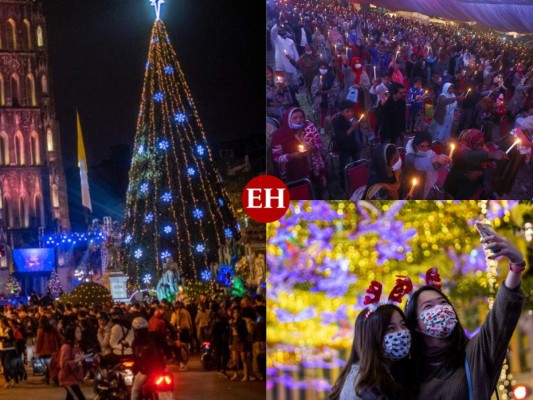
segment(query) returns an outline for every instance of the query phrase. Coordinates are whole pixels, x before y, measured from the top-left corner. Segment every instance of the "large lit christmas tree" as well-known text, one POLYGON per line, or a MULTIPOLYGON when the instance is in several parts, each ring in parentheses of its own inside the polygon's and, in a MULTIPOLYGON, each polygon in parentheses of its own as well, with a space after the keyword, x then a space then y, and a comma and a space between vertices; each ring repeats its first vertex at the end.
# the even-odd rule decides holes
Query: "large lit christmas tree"
POLYGON ((198 279, 201 271, 217 260, 218 250, 228 240, 239 238, 239 228, 231 205, 213 161, 202 125, 190 91, 163 23, 159 17, 162 0, 150 0, 156 9, 156 19, 152 29, 134 145, 134 154, 129 174, 124 231, 125 248, 122 255, 122 263, 128 276, 131 290, 140 288, 142 277, 148 274, 159 279, 165 258, 172 256, 182 275, 194 280, 198 279))

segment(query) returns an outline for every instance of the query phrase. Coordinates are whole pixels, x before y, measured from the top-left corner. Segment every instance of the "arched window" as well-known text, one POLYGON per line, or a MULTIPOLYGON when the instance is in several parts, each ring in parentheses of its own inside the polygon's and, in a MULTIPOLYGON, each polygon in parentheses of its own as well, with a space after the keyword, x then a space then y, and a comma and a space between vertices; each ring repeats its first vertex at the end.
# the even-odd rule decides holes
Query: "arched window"
POLYGON ((35 85, 34 79, 32 74, 28 74, 26 77, 26 87, 27 105, 32 106, 36 106, 35 85))
POLYGON ((37 133, 33 130, 30 137, 31 165, 40 165, 40 158, 39 143, 39 139, 37 133))
POLYGON ((15 150, 16 164, 19 165, 23 165, 25 164, 24 151, 24 144, 23 137, 20 131, 17 131, 16 135, 15 136, 15 150))
POLYGON ((27 200, 22 195, 19 200, 19 223, 21 228, 25 228, 29 227, 29 210, 27 200))
POLYGON ((58 208, 59 206, 59 197, 58 188, 56 184, 52 184, 52 207, 54 208, 58 208))
POLYGON ((3 201, 4 205, 3 209, 4 211, 3 217, 5 222, 6 227, 13 227, 13 219, 11 205, 9 196, 5 196, 3 201))
POLYGON ((7 134, 5 131, 0 133, 0 165, 8 165, 10 164, 9 153, 9 147, 8 143, 9 143, 7 134))
POLYGON ((2 74, 0 74, 0 106, 4 106, 5 104, 5 92, 4 79, 2 74))
POLYGON ((39 194, 35 196, 34 206, 35 204, 35 213, 37 225, 39 227, 43 227, 45 226, 44 219, 44 212, 43 203, 41 195, 40 196, 39 194))
POLYGON ((52 130, 49 127, 47 130, 47 150, 50 152, 54 151, 54 142, 52 130))
POLYGON ((13 106, 14 106, 18 107, 19 105, 20 94, 19 79, 18 75, 15 72, 11 77, 11 90, 12 102, 13 106))
POLYGON ((23 20, 23 21, 25 28, 25 43, 26 49, 30 50, 32 48, 31 29, 30 22, 26 19, 23 20))
POLYGON ((37 40, 37 46, 39 47, 43 47, 44 45, 43 34, 41 26, 38 26, 36 30, 37 40))
POLYGON ((43 75, 41 78, 41 83, 42 93, 44 94, 48 94, 48 84, 46 75, 43 75))
POLYGON ((8 49, 16 50, 17 49, 16 38, 16 25, 14 20, 10 18, 8 20, 6 25, 7 29, 7 43, 8 49))

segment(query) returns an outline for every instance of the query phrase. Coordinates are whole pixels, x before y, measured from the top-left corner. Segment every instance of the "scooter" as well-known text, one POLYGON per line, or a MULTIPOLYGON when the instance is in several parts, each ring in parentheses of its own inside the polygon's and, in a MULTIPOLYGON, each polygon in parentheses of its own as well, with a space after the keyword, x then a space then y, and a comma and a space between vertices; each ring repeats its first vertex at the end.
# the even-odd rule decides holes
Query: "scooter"
POLYGON ((111 369, 103 368, 98 366, 99 362, 99 358, 95 357, 93 361, 96 370, 95 374, 96 386, 95 384, 96 399, 101 400, 126 400, 130 399, 134 376, 133 369, 134 365, 134 361, 130 359, 123 359, 111 369))
POLYGON ((175 400, 174 393, 174 378, 173 374, 169 371, 164 370, 154 373, 148 376, 148 378, 142 388, 142 400, 175 400))

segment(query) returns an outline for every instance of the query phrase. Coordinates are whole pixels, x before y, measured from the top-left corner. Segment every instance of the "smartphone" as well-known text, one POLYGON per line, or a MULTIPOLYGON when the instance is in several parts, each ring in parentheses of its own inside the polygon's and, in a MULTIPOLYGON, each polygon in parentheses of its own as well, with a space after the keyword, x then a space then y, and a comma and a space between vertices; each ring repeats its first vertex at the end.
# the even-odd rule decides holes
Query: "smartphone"
MULTIPOLYGON (((486 223, 479 222, 475 222, 474 226, 481 236, 483 238, 490 236, 497 234, 496 233, 494 229, 490 224, 486 223)), ((489 250, 493 253, 497 253, 501 250, 498 248, 497 248, 489 250)))

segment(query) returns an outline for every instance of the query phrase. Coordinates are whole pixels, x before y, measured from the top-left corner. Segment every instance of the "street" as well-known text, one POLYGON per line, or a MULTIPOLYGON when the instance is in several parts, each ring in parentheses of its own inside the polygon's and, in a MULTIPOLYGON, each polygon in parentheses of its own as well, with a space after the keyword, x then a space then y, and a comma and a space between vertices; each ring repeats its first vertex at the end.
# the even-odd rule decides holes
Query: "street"
MULTIPOLYGON (((227 379, 215 371, 204 371, 201 366, 199 356, 191 356, 188 366, 189 371, 178 371, 176 364, 170 364, 169 368, 174 374, 176 385, 175 396, 176 400, 184 400, 213 399, 220 400, 239 399, 254 400, 265 399, 266 393, 264 382, 234 382, 227 379)), ((33 399, 45 400, 65 399, 66 391, 62 387, 48 386, 41 382, 42 376, 32 376, 30 368, 28 372, 28 380, 8 389, 2 389, 5 382, 2 375, 0 382, 0 399, 10 400, 33 399)), ((86 382, 82 388, 87 400, 93 398, 92 382, 86 382)))

